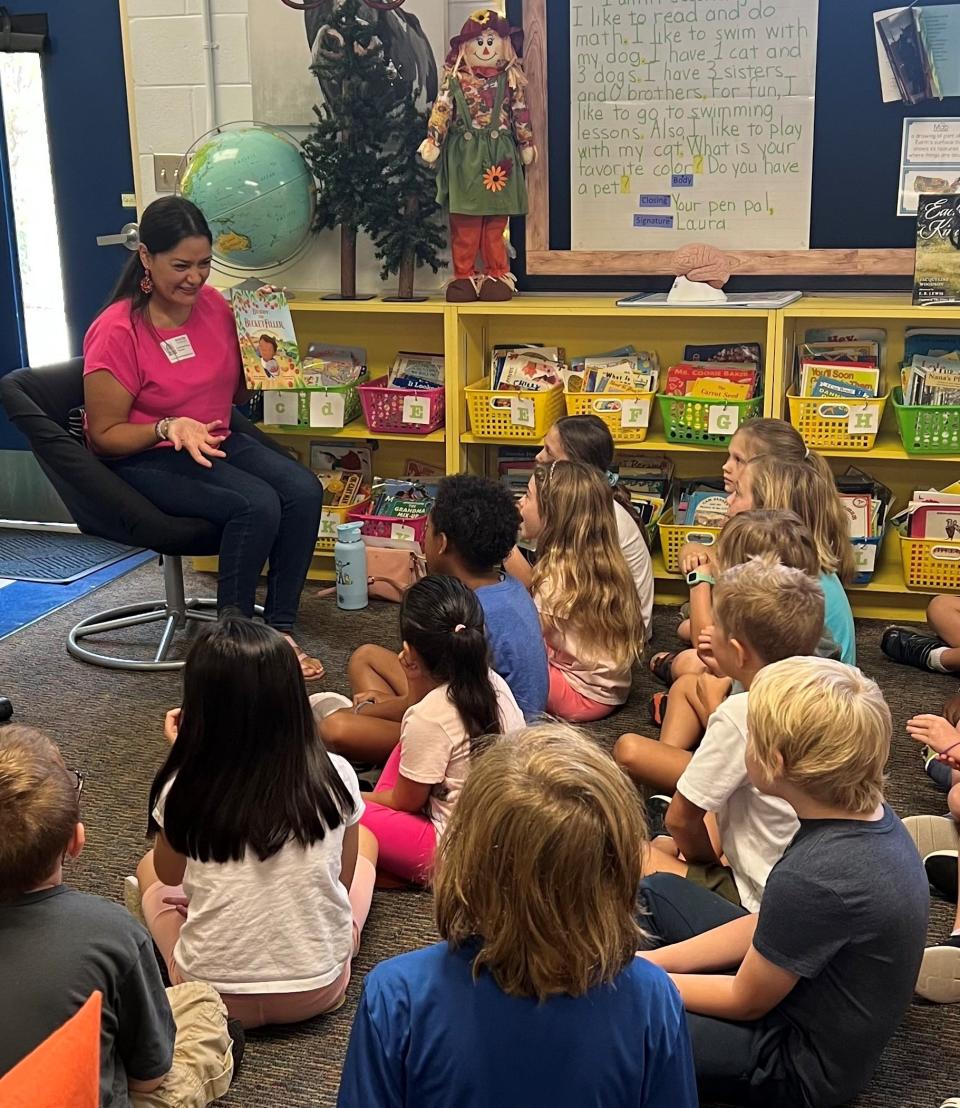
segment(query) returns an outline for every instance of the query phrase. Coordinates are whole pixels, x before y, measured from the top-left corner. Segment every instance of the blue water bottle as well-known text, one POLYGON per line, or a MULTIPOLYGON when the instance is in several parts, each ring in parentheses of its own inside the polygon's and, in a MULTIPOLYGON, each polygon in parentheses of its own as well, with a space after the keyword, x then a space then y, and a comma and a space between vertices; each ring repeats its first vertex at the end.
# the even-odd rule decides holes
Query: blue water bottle
POLYGON ((341 609, 354 610, 365 608, 368 603, 367 569, 366 550, 361 535, 361 522, 351 522, 337 525, 337 536, 334 548, 334 558, 336 573, 336 590, 337 604, 341 609))

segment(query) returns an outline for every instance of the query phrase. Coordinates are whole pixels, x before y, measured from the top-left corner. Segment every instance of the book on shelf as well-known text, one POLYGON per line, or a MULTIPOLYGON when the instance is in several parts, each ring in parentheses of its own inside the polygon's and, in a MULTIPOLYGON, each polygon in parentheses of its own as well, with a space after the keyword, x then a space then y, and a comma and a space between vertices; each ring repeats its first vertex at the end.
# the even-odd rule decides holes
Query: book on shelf
POLYGON ((921 195, 918 202, 913 303, 919 305, 960 303, 960 196, 921 195))
POLYGON ((561 387, 563 383, 562 371, 567 369, 562 351, 555 347, 529 345, 524 347, 508 346, 494 346, 491 362, 491 388, 495 390, 532 391, 545 391, 561 387))
POLYGON ((388 373, 387 387, 422 389, 442 387, 444 380, 445 359, 442 354, 419 353, 399 351, 388 373))
POLYGON ((361 380, 366 375, 366 349, 359 347, 314 342, 308 345, 307 351, 302 363, 302 380, 305 387, 333 387, 345 385, 361 380))
POLYGON ((808 328, 804 334, 805 345, 817 347, 820 352, 829 355, 830 350, 846 348, 851 345, 867 345, 873 354, 876 364, 882 365, 885 356, 887 336, 885 328, 862 328, 852 327, 841 330, 834 328, 808 328))
POLYGON ((364 484, 368 486, 372 479, 372 452, 368 446, 346 445, 341 442, 311 441, 309 445, 309 466, 317 474, 334 472, 359 473, 364 484))
POLYGON ((727 495, 724 490, 724 484, 722 478, 692 478, 680 484, 674 493, 674 520, 675 524, 721 527, 726 519, 727 511, 727 495))
POLYGON ((950 542, 960 543, 960 482, 955 482, 944 489, 915 489, 906 507, 891 518, 891 524, 910 538, 925 539, 938 539, 950 542))
POLYGON ((679 396, 698 395, 705 398, 745 400, 753 397, 757 386, 758 371, 755 365, 748 363, 705 363, 685 361, 672 366, 667 370, 665 391, 668 395, 679 396))
POLYGON ((762 355, 760 344, 751 342, 724 344, 687 344, 684 349, 684 361, 695 362, 743 363, 751 364, 759 368, 762 355))
POLYGON ((303 386, 299 348, 286 296, 281 290, 252 289, 237 287, 230 290, 230 300, 236 326, 246 387, 253 390, 291 388, 303 386))
POLYGON ((885 522, 894 502, 891 490, 875 479, 854 466, 850 466, 844 473, 836 476, 835 481, 840 499, 849 523, 849 531, 852 541, 878 538, 882 534, 885 522))
POLYGON ((801 358, 799 370, 799 396, 823 396, 848 395, 875 397, 878 393, 880 374, 878 366, 867 362, 837 361, 801 358), (815 391, 819 382, 832 382, 833 391, 821 384, 819 390, 815 391), (837 394, 836 389, 838 385, 848 386, 847 390, 837 394))

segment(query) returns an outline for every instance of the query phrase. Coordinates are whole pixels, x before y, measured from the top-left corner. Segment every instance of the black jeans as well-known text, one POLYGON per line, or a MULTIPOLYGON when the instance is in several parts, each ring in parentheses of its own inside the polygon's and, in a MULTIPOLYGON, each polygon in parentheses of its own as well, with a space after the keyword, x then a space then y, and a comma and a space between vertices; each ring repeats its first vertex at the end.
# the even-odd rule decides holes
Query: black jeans
POLYGON ((290 631, 294 625, 300 597, 317 540, 323 493, 318 479, 306 468, 244 434, 232 433, 222 444, 226 459, 212 459, 212 469, 201 466, 185 451, 159 447, 111 462, 114 471, 161 510, 172 515, 205 519, 222 528, 217 601, 219 611, 238 610, 248 618, 253 615, 257 582, 265 562, 270 559, 264 617, 268 624, 281 631, 290 631))
MULTIPOLYGON (((731 1104, 786 1108, 801 1103, 785 1081, 779 1048, 786 1030, 774 1016, 768 1016, 758 1021, 741 1023, 687 1013, 687 1023, 693 1050, 698 1088, 703 1099, 731 1104)), ((640 922, 663 946, 686 940, 748 914, 744 908, 736 906, 696 883, 670 874, 655 874, 640 883, 640 896, 648 913, 640 922)))

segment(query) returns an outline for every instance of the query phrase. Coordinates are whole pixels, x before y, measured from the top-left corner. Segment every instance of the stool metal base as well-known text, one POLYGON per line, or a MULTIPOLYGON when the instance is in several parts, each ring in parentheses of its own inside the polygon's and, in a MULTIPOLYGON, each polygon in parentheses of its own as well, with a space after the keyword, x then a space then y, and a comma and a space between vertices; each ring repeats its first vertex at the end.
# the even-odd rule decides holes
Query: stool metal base
MULTIPOLYGON (((87 617, 74 626, 68 634, 67 649, 71 656, 88 663, 111 669, 152 672, 179 670, 185 663, 181 660, 166 660, 176 633, 185 629, 190 622, 212 622, 217 620, 215 599, 185 599, 181 560, 180 556, 164 556, 161 560, 164 573, 165 599, 120 606, 87 617), (162 622, 163 627, 153 660, 135 659, 100 653, 83 645, 81 640, 123 628, 143 625, 162 622)), ((257 605, 256 614, 262 614, 262 609, 257 605)))

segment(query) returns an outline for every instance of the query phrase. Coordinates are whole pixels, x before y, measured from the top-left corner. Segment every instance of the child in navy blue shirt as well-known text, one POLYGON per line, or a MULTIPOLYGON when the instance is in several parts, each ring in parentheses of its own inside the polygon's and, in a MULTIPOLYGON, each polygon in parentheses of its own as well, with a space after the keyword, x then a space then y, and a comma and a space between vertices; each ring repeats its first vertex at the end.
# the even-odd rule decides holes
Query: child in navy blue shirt
POLYGON ((828 1108, 847 1103, 863 1089, 910 1004, 924 948, 929 908, 927 881, 917 851, 904 826, 883 800, 883 769, 889 755, 891 718, 878 686, 853 667, 828 659, 794 657, 765 666, 750 686, 746 764, 751 783, 763 792, 786 801, 796 811, 800 829, 767 878, 758 914, 751 914, 672 874, 658 874, 642 883, 651 925, 666 945, 642 956, 669 971, 686 1005, 700 1091, 709 1100, 784 1108, 828 1108))
MULTIPOLYGON (((537 719, 544 713, 548 684, 547 659, 539 617, 533 601, 521 582, 501 570, 502 563, 514 546, 520 524, 520 514, 508 489, 485 477, 458 475, 442 478, 426 531, 424 550, 428 573, 455 577, 474 591, 483 611, 493 670, 505 680, 528 723, 537 719)), ((405 674, 395 652, 373 644, 360 647, 349 660, 348 674, 354 695, 354 708, 347 708, 345 699, 320 693, 311 698, 327 748, 350 758, 384 762, 399 740, 401 719, 410 704, 405 674), (324 710, 331 705, 340 709, 328 714, 324 710)))
POLYGON ((352 1031, 338 1101, 339 1108, 549 1105, 553 1108, 696 1108, 698 1100, 681 999, 662 970, 634 955, 642 937, 633 913, 644 827, 632 787, 610 758, 585 736, 562 724, 543 724, 500 740, 476 759, 440 844, 434 883, 437 920, 443 943, 380 963, 367 977, 352 1031))

